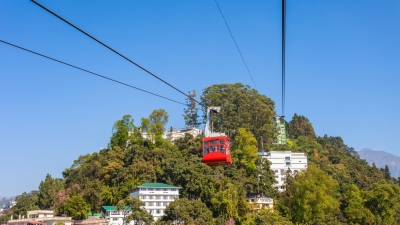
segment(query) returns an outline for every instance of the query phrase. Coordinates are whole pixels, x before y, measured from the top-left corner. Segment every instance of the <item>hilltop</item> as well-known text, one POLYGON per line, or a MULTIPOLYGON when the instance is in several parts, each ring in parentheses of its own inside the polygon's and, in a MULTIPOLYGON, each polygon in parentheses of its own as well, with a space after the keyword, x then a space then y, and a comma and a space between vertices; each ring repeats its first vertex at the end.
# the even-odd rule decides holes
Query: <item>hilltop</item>
MULTIPOLYGON (((39 190, 21 194, 17 199, 17 204, 7 216, 23 214, 28 210, 52 208, 57 214, 66 214, 78 219, 88 211, 99 212, 102 205, 122 205, 129 202, 128 190, 146 182, 158 182, 180 187, 180 198, 166 208, 165 215, 157 224, 168 224, 178 220, 186 224, 196 224, 223 225, 227 221, 235 221, 239 224, 373 224, 375 221, 380 224, 400 224, 400 192, 399 181, 361 159, 353 148, 347 146, 341 137, 323 136, 316 136, 311 122, 305 116, 295 114, 291 121, 287 121, 287 132, 290 136, 286 145, 273 145, 277 132, 272 122, 275 114, 274 103, 271 99, 246 85, 238 83, 214 85, 204 89, 200 99, 203 112, 208 106, 221 106, 221 113, 213 116, 213 129, 226 133, 231 142, 231 155, 234 163, 233 167, 209 167, 202 162, 202 135, 195 137, 189 134, 171 143, 162 138, 168 119, 168 113, 162 109, 156 109, 148 117, 134 120, 130 115, 125 115, 114 123, 108 147, 99 151, 80 156, 67 168, 62 172, 63 178, 54 178, 48 174, 39 186, 39 190), (307 156, 309 164, 306 170, 293 176, 286 176, 286 191, 280 194, 272 185, 275 181, 274 171, 271 171, 269 161, 258 156, 257 152, 267 150, 302 152, 307 156), (274 198, 274 211, 262 210, 258 213, 249 213, 251 209, 245 195, 258 192, 274 198), (146 132, 146 139, 141 135, 146 132)), ((196 126, 200 120, 197 115, 198 109, 195 103, 188 99, 184 115, 186 126, 196 126)), ((148 212, 137 207, 137 216, 148 217, 148 212)))

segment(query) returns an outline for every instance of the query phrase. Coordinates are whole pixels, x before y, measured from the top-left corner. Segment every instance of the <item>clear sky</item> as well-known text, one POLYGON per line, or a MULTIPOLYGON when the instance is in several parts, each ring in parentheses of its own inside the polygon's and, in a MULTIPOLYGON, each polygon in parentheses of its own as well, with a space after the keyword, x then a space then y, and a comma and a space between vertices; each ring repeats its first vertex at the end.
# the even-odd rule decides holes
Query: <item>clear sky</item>
MULTIPOLYGON (((324 1, 303 1, 287 0, 286 116, 289 121, 294 113, 309 117, 318 135, 342 136, 346 144, 358 150, 366 147, 399 155, 400 105, 400 0, 379 1, 349 0, 324 1)), ((10 196, 37 189, 48 172, 54 177, 61 177, 61 172, 81 155, 94 152, 108 145, 113 123, 126 114, 131 114, 138 125, 141 118, 149 115, 153 109, 164 108, 170 115, 169 126, 177 128, 184 127, 183 106, 122 86, 0 43, 0 196, 10 196)), ((205 88, 213 84, 241 82, 253 86, 214 0, 188 1, 130 1, 94 1, 38 0, 44 5, 185 92, 196 89, 199 94, 205 88)), ((184 102, 185 97, 126 61, 29 1, 2 0, 0 4, 0 39, 153 92, 184 102)), ((277 113, 281 114, 281 0, 218 0, 221 8, 261 93, 275 100, 277 113)))

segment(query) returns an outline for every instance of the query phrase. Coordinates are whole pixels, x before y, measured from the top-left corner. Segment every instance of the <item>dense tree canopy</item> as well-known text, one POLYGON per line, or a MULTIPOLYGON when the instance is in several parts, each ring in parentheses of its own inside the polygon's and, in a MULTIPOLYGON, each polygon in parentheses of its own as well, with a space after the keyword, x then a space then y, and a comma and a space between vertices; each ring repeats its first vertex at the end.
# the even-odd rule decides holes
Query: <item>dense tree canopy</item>
POLYGON ((295 139, 299 137, 300 136, 306 136, 315 137, 316 135, 314 131, 314 129, 310 121, 305 116, 294 114, 292 120, 288 123, 287 128, 287 134, 290 138, 295 139))
POLYGON ((221 112, 213 117, 214 130, 226 133, 232 140, 236 135, 239 128, 245 128, 251 131, 257 139, 259 149, 266 149, 268 145, 272 144, 275 136, 275 130, 272 123, 273 116, 275 115, 274 106, 275 103, 269 98, 264 95, 259 94, 255 89, 251 89, 250 86, 239 83, 234 84, 221 84, 211 86, 203 90, 203 94, 201 96, 201 102, 204 115, 206 115, 207 107, 216 106, 221 107, 221 112))
MULTIPOLYGON (((166 215, 157 224, 168 224, 172 221, 179 221, 184 224, 237 224, 250 225, 279 224, 370 224, 375 221, 379 224, 400 224, 400 204, 399 179, 391 178, 388 168, 380 169, 360 159, 354 149, 346 145, 341 137, 316 136, 310 123, 306 117, 295 115, 288 125, 288 131, 291 135, 287 145, 271 145, 276 134, 272 121, 274 114, 274 102, 270 99, 247 86, 238 83, 214 85, 205 89, 201 97, 203 112, 209 106, 221 106, 221 113, 213 116, 214 130, 227 133, 230 139, 234 165, 230 167, 210 167, 204 164, 201 157, 202 135, 195 137, 189 134, 171 143, 162 138, 168 119, 168 113, 162 109, 155 110, 147 117, 141 119, 139 124, 134 124, 134 120, 130 115, 126 115, 112 125, 112 133, 108 147, 97 152, 79 156, 71 165, 62 172, 63 179, 53 178, 48 174, 40 184, 39 190, 17 196, 18 202, 0 221, 5 221, 12 216, 25 215, 28 210, 51 208, 58 214, 67 214, 77 219, 85 218, 88 211, 99 212, 102 205, 130 206, 134 213, 125 216, 126 221, 134 220, 144 224, 152 223, 152 216, 142 209, 143 203, 138 199, 130 199, 128 190, 146 182, 160 182, 180 187, 180 199, 170 204, 165 211, 166 215), (259 150, 284 150, 305 153, 308 159, 308 169, 296 175, 292 174, 286 178, 286 192, 280 193, 271 186, 276 182, 274 173, 270 168, 270 162, 258 156, 259 150), (274 211, 266 210, 252 214, 245 195, 251 193, 262 193, 274 198, 275 206, 274 211)), ((185 112, 187 126, 195 126, 196 122, 197 106, 188 101, 188 107, 185 112)))

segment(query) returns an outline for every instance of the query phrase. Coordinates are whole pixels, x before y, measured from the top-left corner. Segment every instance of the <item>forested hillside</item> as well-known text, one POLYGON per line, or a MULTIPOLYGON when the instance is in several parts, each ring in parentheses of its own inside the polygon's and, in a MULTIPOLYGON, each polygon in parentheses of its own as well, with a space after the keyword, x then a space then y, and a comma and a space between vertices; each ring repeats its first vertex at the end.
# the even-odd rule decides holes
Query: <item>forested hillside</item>
MULTIPOLYGON (((187 125, 197 126, 201 120, 197 117, 198 106, 205 110, 207 106, 221 106, 221 114, 214 115, 214 129, 226 133, 231 140, 233 167, 219 167, 211 168, 201 162, 201 135, 195 138, 189 135, 170 143, 161 138, 168 120, 168 113, 162 109, 155 109, 148 118, 136 118, 126 115, 114 123, 108 147, 97 152, 80 156, 66 169, 62 172, 63 178, 54 178, 49 175, 39 184, 38 190, 20 195, 16 206, 2 220, 6 220, 11 215, 17 216, 33 209, 53 209, 59 214, 67 214, 75 218, 84 218, 87 211, 98 212, 102 205, 114 205, 131 204, 126 200, 129 189, 145 182, 161 182, 181 187, 180 198, 166 208, 166 216, 156 224, 171 224, 171 221, 180 221, 184 224, 234 224, 278 224, 400 224, 400 187, 397 179, 393 179, 386 173, 360 159, 354 149, 347 146, 340 137, 316 136, 311 123, 305 116, 294 115, 293 119, 287 123, 290 138, 285 146, 271 145, 276 135, 272 122, 275 111, 273 101, 250 87, 238 83, 216 85, 206 88, 200 98, 203 105, 199 106, 187 99, 188 107, 183 113, 187 125), (256 152, 269 150, 288 150, 305 153, 309 160, 309 168, 293 177, 287 176, 287 191, 279 194, 272 186, 275 178, 268 161, 260 158, 256 152), (258 192, 259 185, 259 191, 274 198, 274 210, 251 214, 249 205, 245 198, 246 194, 258 192), (147 132, 150 139, 143 139, 140 132, 147 132), (82 207, 76 210, 76 205, 82 207)), ((139 210, 136 218, 144 218, 145 213, 139 210)))

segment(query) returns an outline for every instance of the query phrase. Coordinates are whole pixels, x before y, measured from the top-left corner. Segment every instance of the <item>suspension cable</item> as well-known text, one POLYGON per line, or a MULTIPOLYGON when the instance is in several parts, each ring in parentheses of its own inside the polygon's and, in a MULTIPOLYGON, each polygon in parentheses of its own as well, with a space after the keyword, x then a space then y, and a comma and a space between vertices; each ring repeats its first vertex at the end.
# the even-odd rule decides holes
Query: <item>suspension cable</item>
POLYGON ((285 45, 286 27, 286 0, 282 0, 282 116, 284 116, 285 110, 285 45))
POLYGON ((126 60, 138 67, 147 73, 161 81, 172 88, 184 95, 190 99, 191 99, 199 104, 201 103, 198 101, 169 83, 151 72, 140 65, 120 53, 107 45, 94 37, 88 33, 76 26, 47 8, 36 1, 34 0, 30 0, 34 3, 47 11, 63 21, 76 29, 92 39, 107 48, 126 60))
POLYGON ((218 0, 215 0, 217 6, 224 21, 226 26, 227 27, 231 37, 232 38, 235 45, 245 66, 247 70, 248 74, 249 74, 252 81, 255 86, 256 90, 258 90, 257 86, 248 67, 246 62, 242 54, 234 37, 228 24, 220 7, 217 1, 218 0))
POLYGON ((39 53, 33 51, 16 45, 10 43, 2 40, 0 40, 0 42, 20 49, 37 55, 54 61, 60 63, 74 68, 91 74, 108 80, 121 84, 140 91, 159 97, 164 99, 180 104, 185 105, 187 104, 182 103, 166 97, 147 91, 133 86, 116 80, 87 70, 70 64, 53 58, 39 53))

